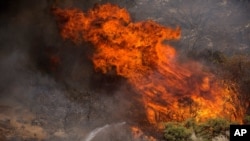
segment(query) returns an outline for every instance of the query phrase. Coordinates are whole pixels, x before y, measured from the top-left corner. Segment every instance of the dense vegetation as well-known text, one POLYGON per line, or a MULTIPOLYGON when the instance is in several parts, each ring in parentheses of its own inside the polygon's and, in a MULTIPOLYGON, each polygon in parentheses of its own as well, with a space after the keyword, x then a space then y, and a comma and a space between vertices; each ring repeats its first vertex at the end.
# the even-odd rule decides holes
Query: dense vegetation
POLYGON ((183 122, 178 123, 174 122, 169 122, 165 124, 164 135, 164 139, 168 141, 190 141, 195 140, 210 141, 214 138, 216 137, 223 136, 228 139, 229 139, 229 132, 230 124, 236 124, 225 119, 217 118, 214 119, 210 119, 204 122, 199 123, 192 119, 189 119, 183 122), (193 137, 192 135, 193 133, 193 137))
MULTIPOLYGON (((207 49, 200 52, 189 52, 189 58, 203 60, 204 63, 209 64, 209 66, 213 66, 211 70, 220 78, 226 81, 231 82, 232 86, 230 86, 232 90, 239 92, 239 96, 243 104, 238 106, 244 106, 246 109, 245 117, 243 120, 243 124, 250 124, 250 118, 249 114, 250 110, 249 106, 250 94, 249 96, 250 88, 249 89, 250 81, 250 59, 247 55, 241 54, 237 54, 229 57, 221 52, 217 51, 212 51, 207 49)), ((219 136, 223 136, 227 139, 229 139, 229 132, 230 124, 236 124, 228 120, 219 118, 214 119, 210 119, 206 121, 201 123, 197 123, 194 119, 188 119, 182 123, 169 122, 165 124, 164 133, 164 138, 168 141, 184 141, 195 140, 210 141, 214 138, 219 136), (196 139, 193 138, 192 135, 193 134, 195 135, 196 139)))

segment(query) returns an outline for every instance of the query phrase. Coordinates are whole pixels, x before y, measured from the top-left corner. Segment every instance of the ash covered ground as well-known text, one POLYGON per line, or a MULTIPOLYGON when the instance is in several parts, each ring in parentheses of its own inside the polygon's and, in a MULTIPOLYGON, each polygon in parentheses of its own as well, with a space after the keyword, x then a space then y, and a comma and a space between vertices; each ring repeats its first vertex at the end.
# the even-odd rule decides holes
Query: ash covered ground
MULTIPOLYGON (((55 140, 66 141, 72 140, 79 141, 83 141, 90 132, 97 128, 109 124, 106 130, 92 140, 148 140, 145 138, 137 139, 133 139, 132 135, 129 130, 129 126, 137 126, 143 128, 149 126, 147 121, 142 119, 146 114, 142 112, 143 107, 137 99, 141 96, 136 94, 123 78, 117 77, 112 74, 104 75, 94 71, 93 66, 89 57, 93 51, 90 43, 80 45, 87 49, 78 48, 71 41, 65 41, 60 37, 58 28, 51 12, 51 7, 75 7, 80 8, 85 11, 92 7, 97 3, 105 3, 109 2, 125 8, 130 12, 133 20, 138 21, 150 19, 155 21, 163 25, 175 27, 177 25, 182 28, 182 36, 180 41, 171 43, 177 50, 181 59, 191 58, 198 59, 206 65, 211 65, 212 70, 218 73, 217 66, 206 62, 214 59, 213 53, 217 51, 227 56, 242 55, 249 56, 250 50, 250 6, 250 2, 246 0, 213 0, 209 1, 203 0, 135 0, 131 1, 125 0, 96 0, 92 1, 88 0, 51 0, 37 1, 5 0, 1 1, 0 20, 0 130, 0 140, 7 141, 34 140, 57 141, 55 140), (123 122, 127 122, 120 126, 116 125, 123 122)), ((145 134, 155 136, 158 140, 162 140, 161 131, 157 134, 154 129, 145 129, 145 134)), ((242 87, 242 91, 249 92, 249 88, 242 87)), ((247 70, 245 70, 245 77, 249 77, 247 70)), ((217 61, 222 58, 218 57, 217 61)))

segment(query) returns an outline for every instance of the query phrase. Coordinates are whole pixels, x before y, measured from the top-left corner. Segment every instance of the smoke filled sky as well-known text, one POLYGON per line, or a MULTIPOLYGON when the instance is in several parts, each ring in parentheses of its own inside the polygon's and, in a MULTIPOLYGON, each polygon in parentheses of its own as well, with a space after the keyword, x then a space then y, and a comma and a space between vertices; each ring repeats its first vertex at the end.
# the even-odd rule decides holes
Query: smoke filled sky
MULTIPOLYGON (((0 35, 0 140, 5 141, 27 139, 25 140, 67 141, 74 140, 81 141, 94 129, 110 124, 109 128, 103 133, 95 139, 97 140, 101 138, 108 140, 113 137, 119 139, 124 138, 128 139, 131 135, 128 130, 130 125, 136 126, 140 125, 144 126, 146 122, 137 119, 146 116, 142 109, 144 108, 136 98, 131 100, 130 96, 139 97, 133 90, 123 77, 114 77, 112 72, 105 75, 99 72, 95 72, 92 62, 90 58, 94 51, 91 43, 86 42, 76 45, 72 42, 62 38, 54 16, 51 9, 56 7, 61 8, 78 8, 85 11, 95 6, 96 3, 103 4, 109 2, 120 6, 127 9, 131 16, 131 20, 135 22, 148 20, 152 20, 164 26, 175 27, 179 26, 182 32, 180 40, 175 42, 169 41, 165 41, 177 50, 177 56, 181 58, 186 58, 190 52, 202 52, 207 49, 214 51, 219 51, 223 53, 227 56, 232 56, 236 54, 244 54, 249 55, 250 51, 250 2, 245 0, 137 0, 59 0, 2 0, 0 3, 0 35), (122 122, 127 122, 121 128, 117 129, 116 123, 122 122), (131 109, 138 109, 137 115, 131 113, 131 109)), ((202 59, 197 62, 204 63, 202 59)))

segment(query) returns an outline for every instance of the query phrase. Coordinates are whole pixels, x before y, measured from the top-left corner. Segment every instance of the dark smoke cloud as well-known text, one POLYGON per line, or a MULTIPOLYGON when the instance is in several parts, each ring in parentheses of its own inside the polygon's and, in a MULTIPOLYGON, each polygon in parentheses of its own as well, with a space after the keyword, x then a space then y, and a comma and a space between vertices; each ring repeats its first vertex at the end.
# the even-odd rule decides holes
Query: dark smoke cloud
POLYGON ((19 140, 23 139, 32 140, 37 140, 42 139, 50 141, 63 140, 67 141, 72 140, 81 141, 93 129, 109 124, 113 124, 125 121, 127 125, 120 128, 113 126, 95 138, 98 140, 100 138, 108 140, 113 137, 119 139, 123 136, 125 140, 131 136, 128 130, 128 125, 146 124, 138 119, 145 117, 139 102, 130 98, 137 96, 127 84, 124 79, 112 76, 107 76, 94 72, 89 57, 92 54, 91 45, 87 43, 77 47, 72 43, 68 41, 63 41, 60 36, 53 16, 51 13, 51 7, 78 7, 85 11, 93 6, 97 3, 103 3, 110 2, 121 6, 127 8, 132 15, 132 18, 137 21, 141 20, 150 19, 157 21, 164 25, 174 26, 179 25, 182 27, 182 38, 179 43, 175 43, 180 52, 187 52, 191 50, 201 50, 205 48, 209 48, 222 51, 228 54, 239 52, 249 53, 250 33, 249 1, 223 0, 219 1, 215 0, 208 1, 174 0, 135 0, 131 1, 125 0, 120 1, 114 0, 45 0, 41 1, 35 0, 1 0, 0 5, 0 107, 0 140, 19 140), (60 62, 54 71, 49 58, 52 54, 60 57, 60 62), (131 113, 131 109, 138 109, 137 114, 131 113))
MULTIPOLYGON (((87 58, 88 50, 85 51, 75 47, 72 43, 63 41, 58 33, 57 27, 53 17, 50 12, 51 8, 54 4, 65 6, 73 6, 71 1, 59 1, 57 4, 52 1, 17 1, 12 0, 8 1, 1 1, 0 28, 0 59, 0 71, 1 75, 0 80, 0 111, 0 140, 54 140, 83 140, 84 135, 96 127, 121 120, 122 111, 127 111, 122 107, 128 107, 127 101, 122 102, 123 97, 120 93, 113 97, 107 94, 100 98, 100 94, 108 92, 96 92, 94 88, 89 87, 90 79, 93 73, 91 63, 87 58), (51 65, 48 58, 53 54, 60 55, 63 66, 54 71, 50 69, 51 65)), ((89 7, 94 6, 91 3, 89 7)))

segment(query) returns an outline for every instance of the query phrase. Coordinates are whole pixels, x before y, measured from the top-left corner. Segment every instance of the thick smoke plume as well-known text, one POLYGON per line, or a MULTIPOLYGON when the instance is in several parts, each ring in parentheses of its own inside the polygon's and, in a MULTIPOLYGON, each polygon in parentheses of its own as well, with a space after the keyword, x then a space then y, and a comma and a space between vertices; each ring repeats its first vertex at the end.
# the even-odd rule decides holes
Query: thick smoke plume
MULTIPOLYGON (((223 0, 212 0, 208 1, 190 0, 136 0, 132 1, 124 0, 119 1, 115 0, 47 0, 41 1, 33 0, 2 0, 0 3, 0 45, 0 140, 4 141, 27 140, 33 141, 37 140, 54 141, 83 141, 93 130, 106 125, 110 125, 105 132, 101 132, 92 140, 97 140, 101 139, 106 140, 114 139, 125 140, 147 140, 151 137, 145 137, 143 133, 161 138, 163 133, 151 129, 145 130, 149 125, 147 120, 142 122, 141 117, 147 117, 142 102, 136 100, 141 98, 127 82, 124 78, 115 76, 111 73, 107 75, 95 72, 94 67, 90 58, 93 52, 93 45, 89 43, 83 43, 77 47, 72 42, 63 40, 59 32, 54 16, 51 11, 54 7, 69 8, 76 7, 84 11, 93 8, 96 3, 103 4, 109 2, 120 6, 127 9, 131 16, 132 21, 142 21, 148 19, 159 23, 164 26, 180 26, 182 30, 182 35, 179 42, 165 41, 179 52, 180 61, 186 60, 186 56, 194 55, 192 53, 203 53, 200 62, 207 63, 203 60, 210 52, 202 52, 204 49, 217 50, 222 52, 229 56, 238 53, 249 53, 250 35, 249 14, 249 1, 223 0), (137 126, 143 130, 139 138, 132 138, 137 135, 131 134, 131 126, 138 132, 137 126), (116 124, 126 121, 126 124, 117 127, 116 124), (137 114, 133 114, 135 109, 137 114)), ((216 67, 210 67, 217 72, 216 67)))

